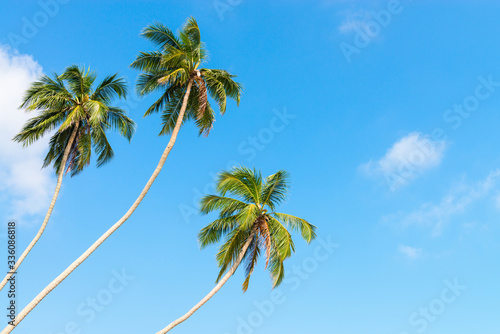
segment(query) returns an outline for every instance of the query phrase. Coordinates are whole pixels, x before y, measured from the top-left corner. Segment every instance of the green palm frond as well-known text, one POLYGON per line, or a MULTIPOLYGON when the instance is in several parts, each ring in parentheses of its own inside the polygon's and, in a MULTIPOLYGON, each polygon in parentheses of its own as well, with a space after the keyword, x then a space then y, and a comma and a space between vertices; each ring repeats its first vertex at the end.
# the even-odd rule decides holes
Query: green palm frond
POLYGON ((219 174, 217 185, 217 191, 224 195, 227 193, 240 197, 246 201, 253 202, 260 206, 260 191, 262 183, 262 178, 260 173, 245 167, 236 167, 229 171, 224 171, 219 174))
POLYGON ((108 76, 99 84, 95 90, 95 92, 91 95, 90 100, 98 101, 105 104, 109 104, 114 98, 126 98, 127 92, 127 86, 126 82, 124 78, 119 78, 117 73, 112 75, 108 76))
POLYGON ((238 83, 237 83, 231 78, 236 77, 226 71, 222 70, 204 69, 199 70, 203 75, 203 77, 206 83, 207 89, 211 97, 218 103, 221 114, 224 114, 226 110, 226 103, 227 97, 234 99, 237 103, 238 106, 240 101, 241 96, 242 86, 238 83))
POLYGON ((162 53, 158 51, 152 52, 140 52, 136 59, 129 67, 150 73, 159 73, 164 70, 163 61, 162 63, 163 57, 162 53))
POLYGON ((198 25, 196 21, 193 17, 189 17, 191 18, 188 18, 184 26, 183 25, 182 33, 187 35, 188 36, 190 41, 195 48, 200 46, 201 40, 201 36, 200 31, 198 25))
MULTIPOLYGON (((182 104, 183 98, 184 95, 182 91, 176 90, 169 101, 165 103, 164 109, 161 116, 162 123, 162 127, 160 135, 163 135, 171 133, 175 127, 180 112, 180 108, 182 104)), ((182 121, 182 125, 193 118, 193 113, 186 113, 182 121)), ((189 99, 188 104, 188 108, 190 103, 191 99, 189 99)))
POLYGON ((112 128, 118 130, 120 134, 124 137, 130 142, 135 131, 135 122, 129 117, 127 115, 125 110, 115 107, 109 107, 106 114, 107 118, 106 123, 112 128))
POLYGON ((100 167, 114 157, 114 153, 106 137, 104 129, 100 125, 92 128, 91 132, 91 136, 94 148, 98 156, 97 159, 97 166, 100 167))
POLYGON ((216 280, 217 283, 227 270, 227 269, 231 267, 238 257, 243 245, 247 239, 250 235, 250 231, 239 229, 235 229, 227 234, 226 242, 220 247, 216 257, 218 263, 220 268, 219 274, 216 280))
POLYGON ((308 243, 312 241, 316 236, 315 230, 315 226, 303 219, 298 217, 286 214, 280 213, 272 213, 273 216, 279 221, 283 223, 287 227, 295 231, 300 232, 302 236, 308 243))
POLYGON ((198 235, 198 238, 201 248, 204 248, 212 244, 219 242, 220 238, 227 233, 237 227, 237 221, 236 216, 230 216, 221 218, 215 220, 200 231, 198 235))
POLYGON ((47 110, 32 118, 28 120, 20 132, 12 139, 17 142, 21 142, 24 147, 28 146, 32 144, 40 138, 47 133, 52 131, 58 127, 64 120, 66 116, 66 112, 60 112, 56 110, 47 110))
POLYGON ((57 174, 61 166, 64 151, 71 136, 71 132, 75 129, 72 127, 57 131, 49 140, 49 150, 44 160, 42 167, 44 168, 52 164, 57 174))
POLYGON ((201 116, 202 117, 197 118, 196 120, 196 124, 199 130, 199 135, 208 136, 212 128, 215 121, 215 114, 209 102, 207 102, 204 110, 201 116))
POLYGON ((265 185, 262 190, 261 196, 262 200, 262 204, 269 206, 273 211, 276 206, 280 204, 286 199, 287 193, 289 189, 289 185, 288 181, 289 177, 288 172, 283 170, 281 170, 276 173, 267 177, 265 181, 265 185))
POLYGON ((136 92, 139 96, 143 96, 153 92, 159 89, 160 88, 160 84, 158 82, 159 79, 163 77, 163 73, 149 73, 145 72, 138 75, 136 86, 136 92))
POLYGON ((180 49, 180 41, 170 29, 161 23, 155 22, 147 27, 142 31, 141 36, 142 36, 151 41, 157 45, 163 48, 168 45, 175 48, 180 49))
POLYGON ((260 255, 260 249, 258 239, 256 235, 252 237, 253 239, 245 255, 244 262, 246 262, 245 275, 245 279, 242 285, 242 289, 245 293, 248 289, 250 278, 254 270, 260 255))
POLYGON ((69 90, 73 95, 82 99, 85 94, 89 94, 92 86, 97 76, 95 72, 89 70, 82 67, 75 65, 71 65, 73 66, 69 66, 59 78, 59 79, 64 81, 68 83, 69 90))
POLYGON ((247 206, 251 206, 251 205, 236 199, 228 197, 213 195, 207 195, 202 198, 200 203, 201 205, 201 211, 203 214, 207 214, 213 211, 220 211, 220 216, 223 217, 233 216, 237 212, 244 210, 247 206))
POLYGON ((279 286, 282 282, 285 276, 284 265, 284 260, 282 260, 278 254, 273 249, 271 256, 270 262, 268 267, 269 269, 270 274, 273 281, 273 288, 279 286))
POLYGON ((280 259, 284 260, 292 255, 295 250, 295 246, 292 237, 290 233, 280 222, 275 219, 271 217, 268 223, 270 232, 272 236, 272 248, 279 257, 280 259))
POLYGON ((84 168, 90 164, 90 160, 92 149, 92 139, 94 139, 91 132, 86 132, 80 131, 79 135, 78 133, 77 147, 74 151, 74 156, 70 160, 69 164, 72 175, 73 176, 81 172, 84 168))

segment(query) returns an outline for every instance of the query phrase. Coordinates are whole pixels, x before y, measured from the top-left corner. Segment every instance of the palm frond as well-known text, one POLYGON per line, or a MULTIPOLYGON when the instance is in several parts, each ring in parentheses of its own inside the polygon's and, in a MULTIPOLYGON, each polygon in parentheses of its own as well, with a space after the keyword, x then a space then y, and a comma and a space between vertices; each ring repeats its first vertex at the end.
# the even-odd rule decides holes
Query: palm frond
POLYGON ((269 231, 271 235, 272 250, 276 252, 283 261, 287 258, 295 251, 295 246, 292 237, 290 233, 280 222, 273 218, 269 216, 268 225, 269 231))
POLYGON ((75 65, 67 67, 63 73, 59 78, 61 80, 66 81, 71 92, 80 99, 81 99, 86 95, 90 94, 91 87, 95 80, 97 76, 95 72, 89 70, 82 67, 75 65))
POLYGON ((207 214, 213 211, 220 211, 219 217, 225 217, 232 216, 240 212, 250 205, 246 203, 239 200, 228 197, 219 196, 215 195, 207 195, 202 198, 200 202, 201 207, 200 211, 204 214, 207 214))
POLYGON ((209 102, 207 101, 205 109, 201 117, 202 118, 196 119, 196 126, 198 127, 199 131, 199 135, 208 136, 212 128, 215 121, 215 114, 209 102))
POLYGON ((103 128, 99 126, 94 126, 90 132, 93 144, 93 147, 97 154, 98 155, 97 160, 97 167, 101 166, 114 157, 114 153, 107 139, 105 132, 103 128))
POLYGON ((224 171, 219 174, 217 184, 217 191, 224 195, 229 193, 240 197, 246 201, 250 201, 256 204, 260 204, 260 195, 261 175, 257 171, 241 166, 233 168, 231 171, 224 171))
POLYGON ((150 73, 158 73, 164 71, 163 60, 163 54, 157 50, 152 52, 140 52, 133 63, 129 67, 150 73))
POLYGON ((46 134, 57 128, 64 120, 66 116, 66 112, 63 110, 56 110, 52 111, 50 110, 41 113, 38 115, 28 120, 21 130, 13 139, 14 141, 22 143, 23 147, 25 147, 32 144, 46 134))
POLYGON ((254 270, 260 255, 260 251, 258 239, 257 235, 254 235, 251 243, 246 253, 246 257, 243 259, 246 263, 245 274, 246 277, 242 285, 243 292, 246 292, 248 289, 250 278, 254 270))
POLYGON ((61 166, 64 151, 69 142, 69 140, 74 129, 73 126, 65 129, 58 131, 53 135, 49 141, 49 150, 44 160, 42 167, 43 168, 53 164, 56 174, 59 174, 60 168, 65 168, 65 166, 61 166))
POLYGON ((201 35, 200 30, 196 21, 193 17, 189 17, 191 18, 188 18, 185 24, 182 29, 182 32, 186 34, 194 47, 199 47, 199 46, 201 42, 201 35))
POLYGON ((106 104, 110 103, 115 97, 122 98, 126 98, 127 92, 127 86, 126 82, 124 78, 119 78, 117 73, 112 75, 108 76, 99 84, 90 98, 91 100, 95 100, 106 104))
POLYGON ((309 243, 316 237, 315 231, 316 227, 305 220, 301 218, 292 215, 274 212, 272 214, 277 220, 281 222, 287 227, 291 228, 291 229, 301 233, 302 237, 309 243))
POLYGON ((124 137, 130 142, 132 137, 135 132, 136 124, 131 118, 126 115, 126 111, 116 107, 109 107, 106 114, 107 118, 105 122, 107 124, 109 124, 112 129, 118 130, 120 134, 124 137))
POLYGON ((72 96, 67 90, 63 82, 59 79, 57 74, 54 73, 54 79, 46 75, 41 76, 38 81, 34 82, 26 92, 21 106, 19 107, 28 111, 43 110, 51 109, 52 110, 60 109, 70 102, 73 102, 72 96))
POLYGON ((212 244, 219 242, 220 238, 233 230, 238 227, 238 222, 235 216, 227 216, 215 220, 200 231, 198 235, 198 240, 202 249, 212 244))
POLYGON ((266 178, 264 186, 262 190, 261 196, 263 205, 267 205, 273 210, 286 199, 286 196, 289 190, 289 176, 288 172, 284 170, 281 170, 276 173, 266 178))
POLYGON ((219 274, 216 280, 217 283, 223 275, 224 275, 228 268, 230 268, 237 258, 245 242, 250 235, 250 233, 248 230, 236 229, 227 234, 225 243, 220 247, 219 251, 216 256, 220 269, 219 274))
POLYGON ((212 69, 201 69, 200 71, 202 74, 207 86, 207 89, 211 97, 218 103, 221 114, 224 114, 226 110, 226 101, 228 97, 236 101, 237 105, 239 105, 242 90, 242 86, 238 83, 232 79, 237 76, 232 75, 226 71, 222 70, 212 69))
POLYGON ((273 281, 273 288, 279 286, 282 282, 285 276, 284 266, 283 261, 277 253, 273 251, 271 255, 270 263, 269 266, 269 270, 271 277, 273 281))
POLYGON ((142 36, 151 41, 160 47, 164 47, 168 45, 175 48, 180 49, 180 41, 171 30, 160 22, 156 22, 146 27, 141 33, 141 37, 142 36))

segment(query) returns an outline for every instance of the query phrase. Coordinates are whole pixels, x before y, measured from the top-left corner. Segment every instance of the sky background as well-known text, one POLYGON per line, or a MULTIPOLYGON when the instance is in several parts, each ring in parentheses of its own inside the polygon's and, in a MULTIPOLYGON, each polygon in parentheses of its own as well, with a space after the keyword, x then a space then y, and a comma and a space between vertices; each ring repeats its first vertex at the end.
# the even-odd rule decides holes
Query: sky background
MULTIPOLYGON (((130 144, 115 134, 109 135, 116 157, 98 170, 93 164, 77 177, 65 177, 59 198, 45 234, 20 269, 18 281, 18 306, 23 307, 126 212, 146 184, 169 138, 159 136, 159 116, 141 117, 158 95, 138 99, 132 89, 138 73, 128 67, 138 53, 155 49, 138 34, 146 25, 159 20, 175 31, 192 15, 197 19, 210 55, 209 67, 227 69, 246 87, 239 108, 231 102, 208 138, 199 137, 193 124, 182 128, 176 145, 156 182, 134 215, 20 324, 14 333, 61 334, 155 333, 183 314, 212 289, 218 270, 215 260, 216 247, 200 250, 195 235, 212 218, 197 215, 197 203, 202 194, 213 192, 213 175, 237 163, 259 168, 266 176, 284 168, 292 174, 292 191, 282 211, 305 218, 318 227, 318 239, 309 245, 297 238, 296 254, 286 262, 286 281, 272 292, 270 279, 262 264, 255 270, 247 293, 242 293, 243 274, 239 270, 220 292, 174 333, 337 333, 342 334, 499 333, 500 177, 500 45, 498 41, 500 5, 497 1, 305 1, 210 0, 206 1, 25 1, 3 0, 0 7, 0 217, 4 231, 9 218, 18 221, 19 254, 35 234, 43 218, 56 183, 52 170, 40 170, 47 140, 25 149, 10 141, 28 116, 18 109, 25 89, 42 73, 62 72, 67 65, 88 65, 102 77, 117 72, 126 77, 131 88, 128 100, 118 102, 137 123, 137 131, 130 144), (116 278, 117 273, 127 273, 121 284, 116 278)), ((1 291, 1 305, 7 306, 6 291, 1 291)), ((0 241, 5 248, 5 233, 0 241)))

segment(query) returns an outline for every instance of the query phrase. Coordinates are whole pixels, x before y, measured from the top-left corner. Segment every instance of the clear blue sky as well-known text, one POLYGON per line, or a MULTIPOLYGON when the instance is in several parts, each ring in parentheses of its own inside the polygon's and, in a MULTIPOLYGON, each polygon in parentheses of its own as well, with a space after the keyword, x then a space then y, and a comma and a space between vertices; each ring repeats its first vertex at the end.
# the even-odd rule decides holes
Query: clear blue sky
MULTIPOLYGON (((228 69, 246 86, 239 109, 231 102, 225 115, 219 117, 209 138, 199 138, 193 125, 182 127, 178 141, 161 174, 137 211, 102 247, 53 292, 14 331, 21 334, 102 333, 155 333, 194 305, 213 287, 217 272, 214 247, 200 251, 195 235, 211 218, 193 214, 200 195, 212 191, 213 174, 235 163, 258 167, 266 175, 283 168, 291 172, 293 189, 282 211, 306 218, 318 227, 319 240, 308 246, 299 240, 296 253, 286 264, 287 281, 272 294, 270 278, 261 265, 254 274, 247 293, 241 293, 242 274, 240 270, 215 297, 174 333, 324 333, 357 334, 472 333, 497 334, 500 329, 499 311, 500 199, 500 47, 498 41, 500 5, 497 1, 275 1, 223 0, 211 1, 57 1, 57 7, 41 5, 51 2, 3 0, 1 4, 0 41, 4 58, 30 55, 44 73, 59 72, 73 63, 90 66, 102 76, 120 71, 132 88, 138 72, 127 68, 138 52, 155 49, 138 35, 143 27, 159 20, 176 31, 191 14, 197 19, 211 57, 208 67, 228 69), (124 285, 114 280, 113 269, 135 277, 124 285), (92 311, 92 300, 97 299, 96 311, 92 311), (324 247, 332 241, 338 248, 324 247)), ((48 229, 19 272, 19 303, 22 307, 125 213, 149 178, 169 138, 157 136, 160 117, 141 118, 156 96, 138 100, 133 93, 124 105, 139 126, 130 145, 116 135, 109 136, 117 157, 99 170, 92 166, 76 177, 66 177, 48 229)), ((9 159, 1 159, 0 219, 19 219, 19 248, 25 246, 36 232, 47 205, 25 217, 10 210, 16 187, 8 184, 9 159)), ((3 107, 3 127, 9 129, 8 114, 21 112, 3 107)), ((3 103, 13 95, 0 92, 3 103)), ((7 296, 2 291, 1 303, 6 306, 7 296)), ((50 175, 49 194, 55 178, 50 175)))

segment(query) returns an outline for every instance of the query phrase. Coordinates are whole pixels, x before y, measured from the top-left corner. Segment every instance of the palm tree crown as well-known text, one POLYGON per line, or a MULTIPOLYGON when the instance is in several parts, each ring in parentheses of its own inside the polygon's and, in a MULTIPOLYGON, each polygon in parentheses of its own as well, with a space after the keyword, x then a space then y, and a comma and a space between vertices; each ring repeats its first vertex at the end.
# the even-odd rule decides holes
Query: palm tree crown
POLYGON ((291 215, 275 212, 276 208, 284 201, 289 188, 288 173, 282 170, 264 179, 260 172, 243 167, 236 167, 231 170, 220 173, 216 184, 216 188, 219 195, 207 195, 201 201, 201 212, 207 214, 213 211, 219 211, 219 217, 200 231, 198 237, 202 248, 217 242, 225 235, 225 241, 221 246, 216 256, 220 270, 217 282, 224 274, 238 259, 240 253, 244 251, 243 261, 246 265, 246 278, 243 284, 243 291, 247 290, 250 277, 261 252, 265 252, 266 266, 270 272, 274 287, 280 284, 284 277, 283 261, 289 257, 294 249, 294 244, 289 230, 296 230, 308 243, 315 238, 315 226, 300 218, 291 215), (248 249, 243 249, 249 240, 248 249))
POLYGON ((184 117, 181 121, 195 120, 200 133, 207 135, 211 129, 215 120, 215 114, 208 99, 208 95, 215 100, 219 107, 221 114, 225 113, 227 96, 239 103, 242 86, 233 80, 235 76, 223 70, 216 69, 200 68, 207 60, 207 52, 201 38, 199 27, 194 18, 189 18, 177 36, 163 24, 155 23, 145 28, 141 35, 151 41, 159 47, 159 51, 147 52, 141 52, 130 66, 143 72, 139 76, 136 89, 139 95, 145 95, 157 90, 161 90, 163 94, 146 112, 145 116, 162 111, 162 129, 160 134, 169 134, 174 129, 184 97, 187 91, 189 96, 184 117), (187 89, 189 84, 190 91, 187 89))
POLYGON ((21 107, 29 111, 39 111, 38 115, 30 119, 24 126, 21 132, 13 138, 16 142, 22 142, 24 146, 30 145, 47 133, 53 130, 58 129, 50 140, 50 147, 42 167, 53 164, 57 174, 62 167, 73 176, 79 172, 90 163, 92 148, 97 154, 97 166, 101 166, 113 157, 113 151, 106 137, 106 131, 111 128, 117 130, 130 141, 135 129, 135 123, 127 116, 125 110, 109 105, 115 97, 126 98, 126 84, 124 78, 118 78, 116 74, 107 77, 93 90, 93 85, 97 77, 96 73, 74 65, 67 68, 61 76, 54 73, 52 78, 46 75, 42 76, 38 81, 33 83, 27 92, 21 107), (71 149, 65 166, 61 166, 65 149, 70 142, 71 149))

